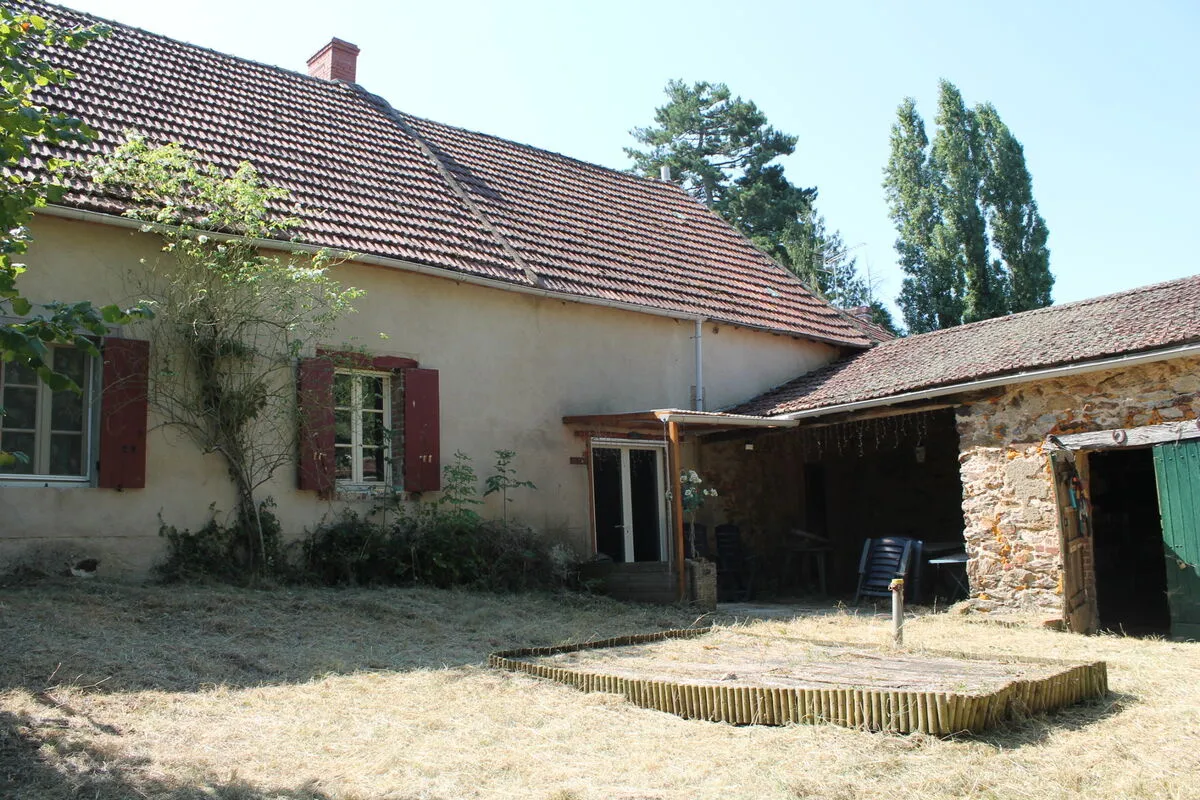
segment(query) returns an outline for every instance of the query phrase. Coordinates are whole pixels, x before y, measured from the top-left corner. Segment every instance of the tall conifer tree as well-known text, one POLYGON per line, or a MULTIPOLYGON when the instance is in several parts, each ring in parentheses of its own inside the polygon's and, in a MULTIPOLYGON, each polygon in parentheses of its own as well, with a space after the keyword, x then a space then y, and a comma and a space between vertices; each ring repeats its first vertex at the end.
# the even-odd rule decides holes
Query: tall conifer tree
POLYGON ((900 105, 892 130, 890 158, 884 172, 884 187, 898 235, 896 246, 906 276, 899 299, 909 330, 919 333, 1049 305, 1053 278, 1049 270, 1046 224, 1038 212, 1022 147, 989 103, 968 110, 957 88, 944 79, 940 85, 937 129, 931 144, 911 97, 900 105))
POLYGON ((1049 268, 1048 231, 1032 194, 1032 180, 1025 163, 1023 148, 1000 118, 992 104, 982 104, 977 111, 984 146, 985 172, 983 196, 989 214, 988 223, 991 229, 993 248, 1008 267, 1010 286, 1009 305, 1011 311, 1018 312, 1046 306, 1051 303, 1051 291, 1054 280, 1049 268))

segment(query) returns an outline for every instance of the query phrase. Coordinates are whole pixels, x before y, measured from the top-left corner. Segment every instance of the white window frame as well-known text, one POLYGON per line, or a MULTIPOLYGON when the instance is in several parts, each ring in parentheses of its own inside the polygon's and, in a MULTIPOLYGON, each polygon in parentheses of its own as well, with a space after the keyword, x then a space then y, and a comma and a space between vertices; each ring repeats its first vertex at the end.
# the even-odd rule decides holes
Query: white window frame
MULTIPOLYGON (((60 475, 37 471, 38 467, 48 467, 51 436, 55 432, 48 427, 51 419, 53 392, 39 377, 36 382, 37 392, 34 429, 35 452, 26 454, 34 464, 33 473, 0 473, 0 486, 25 485, 31 484, 69 486, 91 485, 94 480, 94 467, 99 428, 96 424, 100 394, 98 385, 100 374, 96 358, 84 353, 84 378, 80 385, 82 393, 81 473, 77 475, 60 475)), ((0 408, 3 408, 3 389, 6 383, 3 379, 8 365, 3 366, 0 373, 0 408)), ((48 366, 53 367, 54 352, 74 349, 67 347, 51 347, 48 366)), ((0 416, 0 428, 4 424, 0 416)))
POLYGON ((362 383, 357 380, 351 380, 351 406, 338 406, 335 401, 334 412, 351 411, 351 444, 346 445, 334 443, 335 464, 340 451, 349 449, 351 453, 352 476, 348 478, 338 478, 336 484, 342 487, 373 487, 390 485, 393 471, 392 458, 392 438, 390 434, 392 423, 392 373, 373 370, 335 369, 334 382, 341 376, 382 378, 384 442, 384 475, 378 479, 366 480, 363 476, 362 464, 363 456, 363 413, 378 413, 373 409, 363 409, 362 404, 362 383))
MULTIPOLYGON (((589 448, 619 449, 621 457, 622 511, 625 563, 633 563, 634 543, 631 479, 631 450, 650 450, 656 452, 656 491, 659 503, 659 551, 664 557, 658 562, 643 562, 648 563, 671 563, 675 558, 668 544, 668 534, 671 524, 670 516, 671 510, 666 497, 666 472, 668 460, 667 442, 659 440, 641 440, 593 438, 589 448)), ((594 542, 596 533, 594 478, 589 477, 589 491, 593 497, 593 512, 592 525, 594 542)))

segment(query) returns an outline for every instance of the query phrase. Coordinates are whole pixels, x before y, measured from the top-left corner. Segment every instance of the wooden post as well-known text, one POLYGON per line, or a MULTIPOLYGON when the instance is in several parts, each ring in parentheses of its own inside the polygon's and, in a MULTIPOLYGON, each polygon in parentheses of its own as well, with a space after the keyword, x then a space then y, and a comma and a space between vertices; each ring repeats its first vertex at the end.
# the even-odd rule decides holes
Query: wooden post
POLYGON ((904 584, 904 578, 896 578, 891 581, 889 588, 892 593, 892 633, 894 644, 901 647, 903 643, 904 584))
POLYGON ((668 426, 670 483, 672 502, 672 512, 678 574, 678 598, 681 603, 687 599, 686 580, 686 568, 682 495, 680 439, 678 422, 668 420, 668 426))

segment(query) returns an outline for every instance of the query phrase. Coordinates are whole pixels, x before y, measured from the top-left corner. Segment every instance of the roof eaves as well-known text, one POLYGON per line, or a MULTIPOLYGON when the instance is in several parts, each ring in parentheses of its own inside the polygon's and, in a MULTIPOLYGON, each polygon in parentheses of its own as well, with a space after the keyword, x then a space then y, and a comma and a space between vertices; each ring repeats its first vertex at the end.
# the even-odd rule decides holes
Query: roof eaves
POLYGON ((1185 344, 1076 362, 1071 362, 1025 370, 1002 372, 965 381, 916 388, 908 391, 788 412, 782 412, 768 416, 781 419, 799 419, 853 411, 986 389, 1001 386, 1148 363, 1172 359, 1200 356, 1200 341, 1185 344))

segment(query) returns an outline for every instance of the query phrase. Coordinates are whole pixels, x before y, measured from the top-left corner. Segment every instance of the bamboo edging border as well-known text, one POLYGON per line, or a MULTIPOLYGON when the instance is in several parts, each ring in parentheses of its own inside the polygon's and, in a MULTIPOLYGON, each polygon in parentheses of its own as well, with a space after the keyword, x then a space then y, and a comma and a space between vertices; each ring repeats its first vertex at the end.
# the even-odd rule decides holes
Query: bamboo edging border
POLYGON ((1062 664, 1063 671, 1038 679, 1016 679, 991 692, 977 694, 847 687, 831 689, 709 685, 616 676, 533 663, 523 659, 574 652, 699 637, 714 630, 708 627, 629 635, 579 644, 514 649, 490 653, 487 666, 548 679, 588 692, 608 692, 622 695, 637 706, 675 714, 684 718, 740 724, 772 725, 828 723, 874 731, 905 733, 919 732, 938 736, 980 732, 1005 720, 1051 711, 1089 699, 1104 696, 1108 691, 1106 662, 1079 664, 1040 658, 1012 658, 1013 663, 1062 664))

